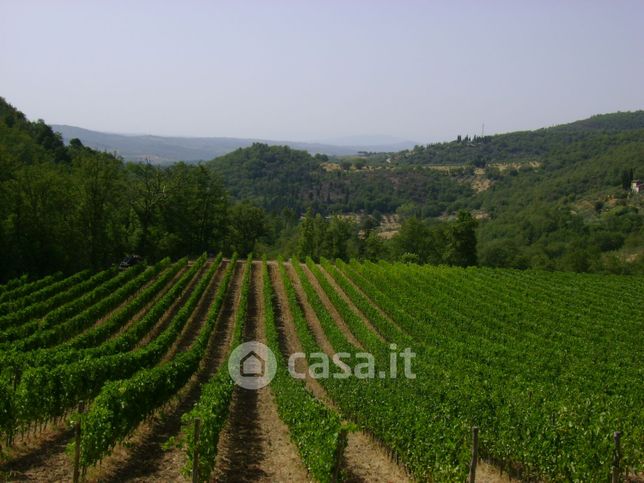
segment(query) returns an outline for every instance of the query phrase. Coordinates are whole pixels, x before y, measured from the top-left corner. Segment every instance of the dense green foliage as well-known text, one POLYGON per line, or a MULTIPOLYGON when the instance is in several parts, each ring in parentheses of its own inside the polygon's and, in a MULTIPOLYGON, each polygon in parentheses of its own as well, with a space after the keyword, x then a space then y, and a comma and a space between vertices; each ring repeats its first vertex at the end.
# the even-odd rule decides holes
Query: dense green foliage
POLYGON ((334 166, 325 155, 313 156, 304 151, 293 150, 285 146, 270 146, 263 144, 255 144, 249 148, 241 149, 213 160, 209 164, 222 174, 224 182, 233 197, 240 200, 249 200, 271 212, 278 213, 285 209, 292 210, 299 214, 309 209, 324 214, 355 212, 360 211, 389 213, 407 202, 424 203, 430 200, 437 205, 439 214, 445 206, 459 197, 471 194, 471 189, 460 184, 451 176, 438 172, 404 167, 395 171, 363 169, 352 171, 328 168, 334 166))
MULTIPOLYGON (((166 270, 150 285, 135 296, 124 306, 114 311, 99 324, 55 346, 25 351, 13 351, 0 354, 0 366, 14 373, 22 374, 27 367, 52 366, 74 362, 81 359, 130 349, 148 328, 144 326, 140 328, 140 324, 134 324, 130 329, 108 342, 105 341, 127 323, 154 297, 158 294, 186 263, 186 259, 181 259, 166 270)), ((141 285, 147 282, 169 264, 169 260, 165 259, 136 277, 87 310, 85 315, 89 317, 103 314, 132 294, 133 290, 140 289, 141 285)), ((178 279, 172 290, 181 290, 188 280, 178 279)), ((149 310, 154 313, 154 307, 149 310)))
MULTIPOLYGON (((468 471, 471 425, 480 426, 480 454, 499 465, 519 472, 524 479, 554 481, 603 481, 611 471, 613 431, 622 431, 622 477, 644 472, 644 425, 642 377, 644 353, 638 336, 644 329, 644 309, 640 303, 644 282, 641 276, 603 275, 471 267, 426 266, 385 262, 331 262, 320 255, 320 263, 280 262, 271 279, 266 262, 261 266, 264 314, 267 342, 278 357, 278 372, 271 386, 278 409, 313 479, 331 481, 343 420, 372 435, 393 452, 418 480, 463 481, 468 471), (289 377, 277 326, 274 283, 282 283, 290 310, 299 340, 312 365, 324 344, 311 326, 318 323, 334 352, 369 351, 374 361, 374 378, 331 378, 318 380, 334 404, 332 411, 310 394, 303 382, 289 377), (406 378, 399 358, 397 378, 383 377, 391 374, 391 358, 406 347, 413 349, 412 379, 406 378)), ((88 292, 50 309, 39 320, 44 325, 16 342, 16 349, 0 351, 0 431, 9 441, 15 432, 66 414, 82 400, 93 401, 83 419, 82 464, 92 466, 180 390, 202 363, 226 297, 235 298, 230 288, 236 266, 236 256, 228 265, 197 334, 183 331, 211 286, 223 256, 219 255, 208 269, 205 255, 187 268, 185 259, 172 264, 166 259, 151 267, 142 266, 116 274, 112 269, 93 276, 78 274, 78 284, 96 282, 88 292)), ((224 362, 202 389, 198 403, 182 418, 188 456, 200 452, 200 479, 209 480, 215 460, 218 439, 228 414, 234 387, 224 362), (202 420, 201 438, 197 446, 192 432, 196 416, 202 420)), ((244 269, 231 340, 233 347, 242 341, 251 293, 252 260, 249 256, 244 269)), ((48 286, 68 279, 52 279, 33 290, 15 292, 15 300, 32 297, 48 286)), ((464 216, 451 227, 454 233, 472 232, 471 219, 464 216)), ((60 296, 51 292, 48 299, 32 298, 35 305, 60 296)), ((12 287, 27 287, 24 280, 12 287)), ((356 369, 354 358, 348 364, 356 369)))
MULTIPOLYGON (((140 370, 128 379, 114 381, 105 385, 95 399, 88 412, 82 419, 84 429, 81 441, 81 460, 83 467, 94 464, 110 451, 112 447, 126 437, 153 411, 168 401, 181 389, 198 368, 208 346, 230 278, 228 275, 218 289, 215 302, 208 309, 205 322, 201 327, 197 336, 188 349, 173 356, 171 360, 151 368, 140 370)), ((198 301, 212 281, 221 261, 221 256, 211 265, 195 289, 194 296, 198 301)), ((196 308, 196 304, 188 304, 179 310, 189 314, 196 308)))
MULTIPOLYGON (((209 381, 203 386, 199 400, 191 411, 182 417, 183 429, 187 442, 186 446, 188 461, 192 466, 194 454, 199 454, 199 481, 209 481, 214 468, 219 436, 228 416, 233 392, 235 385, 228 372, 228 365, 223 363, 209 381), (198 444, 195 439, 194 422, 197 417, 201 422, 201 431, 198 444)), ((231 347, 237 347, 242 341, 242 336, 247 314, 251 278, 252 258, 249 256, 244 268, 242 279, 239 302, 232 330, 232 338, 231 347)), ((230 274, 234 272, 238 257, 234 256, 230 264, 230 274)))
POLYGON ((538 160, 555 153, 566 153, 570 146, 594 143, 600 138, 602 144, 609 142, 613 135, 626 131, 640 131, 644 128, 644 111, 636 111, 594 116, 588 119, 549 128, 490 136, 459 137, 450 143, 437 143, 424 146, 419 145, 410 150, 403 151, 392 156, 391 162, 409 164, 448 164, 482 166, 496 162, 517 162, 538 160))
POLYGON ((264 287, 263 291, 267 342, 270 349, 276 354, 277 370, 270 387, 275 397, 280 418, 287 424, 291 436, 297 446, 304 463, 313 477, 319 482, 332 482, 336 468, 336 457, 338 446, 344 443, 341 439, 341 417, 315 398, 306 388, 304 381, 295 379, 289 374, 287 360, 280 349, 273 302, 274 294, 265 259, 262 269, 264 287))
MULTIPOLYGON (((80 352, 82 357, 73 359, 68 362, 55 365, 43 365, 28 368, 20 377, 15 392, 15 415, 11 415, 10 421, 14 425, 23 426, 33 421, 44 421, 61 415, 81 401, 95 396, 107 381, 126 378, 145 367, 153 366, 160 360, 173 343, 187 322, 205 287, 203 280, 195 288, 188 299, 154 340, 142 347, 134 348, 134 339, 148 333, 152 326, 178 298, 185 285, 179 284, 178 292, 170 291, 140 320, 130 330, 119 337, 94 349, 80 352), (125 345, 124 351, 117 350, 125 345)), ((203 256, 185 275, 191 279, 201 270, 206 260, 203 256)), ((66 346, 60 346, 60 351, 67 351, 66 346)), ((0 427, 5 427, 4 421, 0 421, 0 427)))
MULTIPOLYGON (((629 193, 629 181, 644 177, 644 115, 642 111, 602 115, 556 127, 484 137, 461 137, 454 142, 432 144, 397 153, 367 153, 348 161, 277 146, 256 144, 196 166, 180 163, 166 167, 126 163, 111 154, 93 151, 75 140, 67 146, 43 121, 31 122, 5 101, 0 99, 0 282, 23 275, 40 276, 61 270, 67 274, 88 268, 103 268, 118 261, 125 253, 139 253, 151 261, 217 251, 300 256, 398 260, 465 265, 475 262, 483 266, 620 273, 644 273, 644 220, 642 195, 629 193), (449 222, 466 210, 479 221, 476 231, 476 257, 459 253, 465 245, 449 237, 449 222), (328 234, 302 239, 312 226, 297 226, 307 210, 327 221, 328 234), (402 225, 386 228, 383 220, 393 218, 402 225), (330 216, 347 215, 343 223, 330 216), (402 236, 390 238, 399 229, 402 236)), ((6 291, 27 289, 27 285, 0 289, 0 304, 6 291)))
MULTIPOLYGON (((387 425, 386 417, 361 418, 361 413, 342 392, 337 396, 363 423, 394 448, 408 466, 421 478, 429 468, 431 476, 438 479, 465 478, 468 462, 469 425, 481 426, 481 453, 487 457, 522 470, 522 475, 556 480, 595 481, 606 479, 610 472, 613 431, 623 430, 624 467, 633 472, 641 472, 644 453, 643 436, 641 372, 644 354, 632 334, 642 332, 644 317, 637 295, 642 289, 642 279, 495 270, 352 263, 339 265, 343 273, 327 264, 328 271, 387 340, 410 345, 416 353, 414 367, 417 377, 410 383, 396 379, 377 411, 385 416, 391 403, 399 425, 387 425), (372 308, 375 301, 391 320, 372 308), (621 292, 624 302, 617 304, 613 296, 621 292), (412 390, 410 402, 401 396, 412 390), (438 440, 451 442, 446 445, 433 444, 438 440)), ((378 343, 355 324, 355 317, 316 267, 310 267, 356 337, 371 350, 378 351, 378 343)), ((306 290, 310 300, 317 298, 313 290, 306 290)), ((378 382, 364 392, 377 391, 378 382)))
POLYGON ((126 253, 137 253, 154 262, 168 256, 174 257, 226 250, 230 252, 239 246, 252 249, 256 239, 261 235, 254 226, 248 231, 249 224, 237 224, 238 212, 229 213, 230 204, 218 174, 209 166, 180 163, 164 168, 147 164, 127 164, 112 154, 98 152, 83 146, 77 139, 66 147, 60 138, 43 121, 29 122, 24 115, 0 98, 0 282, 25 274, 42 275, 61 270, 69 274, 89 267, 102 268, 120 261, 126 253))

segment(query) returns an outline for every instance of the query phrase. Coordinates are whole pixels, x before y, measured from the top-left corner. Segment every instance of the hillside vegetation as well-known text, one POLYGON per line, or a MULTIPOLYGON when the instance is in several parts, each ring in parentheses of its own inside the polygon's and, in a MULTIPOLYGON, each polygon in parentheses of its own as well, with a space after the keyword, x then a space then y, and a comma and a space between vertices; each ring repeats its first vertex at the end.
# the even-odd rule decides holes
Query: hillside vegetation
MULTIPOLYGON (((213 160, 211 164, 222 176, 233 197, 249 199, 273 213, 288 208, 300 214, 309 208, 322 215, 345 214, 358 221, 353 236, 365 238, 369 233, 359 229, 359 222, 379 223, 383 215, 395 214, 405 222, 417 217, 429 232, 442 231, 440 224, 462 210, 472 211, 479 218, 478 243, 479 260, 482 264, 502 267, 558 269, 581 271, 613 271, 623 273, 642 271, 644 246, 642 196, 630 193, 630 180, 644 176, 644 111, 601 115, 569 124, 533 131, 472 138, 466 137, 447 143, 438 143, 390 154, 366 154, 360 157, 330 159, 325 156, 312 156, 305 152, 257 144, 213 160)), ((378 258, 400 258, 404 253, 413 252, 422 260, 444 264, 445 258, 430 255, 434 236, 427 235, 424 240, 394 239, 378 246, 378 258)), ((365 257, 365 252, 357 250, 352 255, 365 257)))
POLYGON ((138 253, 152 260, 218 250, 248 252, 263 229, 261 210, 231 204, 218 175, 204 166, 179 163, 163 168, 146 164, 126 163, 112 155, 87 148, 77 139, 65 146, 61 137, 42 121, 29 122, 21 112, 0 98, 0 282, 14 276, 48 274, 60 270, 68 273, 87 268, 105 267, 119 261, 127 253, 138 253))
POLYGON ((607 481, 611 472, 621 481, 640 481, 644 467, 644 419, 641 382, 644 348, 635 335, 643 330, 644 310, 639 302, 644 278, 481 268, 434 267, 382 262, 267 261, 208 258, 204 255, 189 263, 186 258, 121 271, 109 270, 91 276, 88 270, 64 279, 41 279, 36 287, 18 278, 1 292, 2 308, 21 305, 44 316, 40 325, 7 314, 1 318, 0 369, 0 473, 14 479, 69 481, 74 468, 73 451, 64 452, 67 444, 79 444, 79 467, 88 472, 88 481, 181 481, 194 468, 193 481, 249 480, 261 470, 272 481, 355 481, 441 481, 465 481, 469 471, 472 426, 480 427, 479 450, 481 468, 498 477, 500 469, 513 473, 523 481, 607 481), (232 350, 253 339, 267 342, 276 358, 276 376, 268 386, 255 391, 235 386, 228 369, 240 365, 232 350), (73 421, 81 420, 79 441, 60 418, 71 411, 73 421), (620 452, 615 465, 613 434, 621 433, 620 452), (328 355, 328 377, 319 377, 323 354, 328 355), (30 430, 46 424, 49 438, 30 430), (278 452, 287 456, 272 466, 271 457, 278 452), (73 412, 84 400, 85 414, 73 412), (197 417, 201 423, 200 437, 195 431, 197 417))
POLYGON ((394 153, 368 153, 347 157, 332 157, 257 143, 201 164, 178 163, 165 167, 142 163, 128 163, 111 154, 90 149, 74 138, 68 145, 43 121, 32 122, 2 99, 0 109, 0 280, 28 273, 36 275, 110 265, 127 253, 139 253, 151 261, 211 250, 244 255, 250 252, 318 257, 402 260, 436 264, 476 264, 501 267, 628 273, 644 272, 644 222, 641 195, 628 192, 631 179, 644 177, 644 112, 609 114, 546 129, 482 137, 461 137, 453 142, 432 144, 394 153), (455 247, 467 245, 467 254, 454 254, 455 247), (461 224, 467 227, 460 241, 461 224), (469 233, 474 228, 474 244, 469 233))

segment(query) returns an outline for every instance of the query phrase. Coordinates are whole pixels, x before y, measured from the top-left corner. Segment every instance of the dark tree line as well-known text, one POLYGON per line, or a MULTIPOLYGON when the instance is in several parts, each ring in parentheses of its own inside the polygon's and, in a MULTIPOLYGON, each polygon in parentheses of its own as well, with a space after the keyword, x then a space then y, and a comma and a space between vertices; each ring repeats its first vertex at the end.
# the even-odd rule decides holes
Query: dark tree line
POLYGON ((212 251, 248 253, 254 249, 256 240, 266 232, 264 211, 250 205, 231 203, 220 178, 210 166, 178 163, 168 167, 128 163, 110 154, 98 152, 83 146, 79 140, 72 140, 68 146, 42 121, 30 122, 19 112, 0 99, 0 280, 27 273, 38 275, 60 270, 69 272, 88 267, 99 268, 115 263, 127 253, 137 253, 153 261, 166 256, 178 257, 212 251))
POLYGON ((444 264, 460 266, 471 266, 477 264, 477 243, 476 232, 477 222, 469 212, 459 212, 454 221, 429 223, 412 216, 403 222, 400 231, 390 241, 380 237, 375 230, 378 225, 377 220, 367 216, 360 225, 350 218, 335 216, 326 218, 309 210, 299 224, 297 242, 297 253, 300 258, 309 256, 316 260, 322 258, 348 260, 352 258, 375 260, 386 259, 425 264, 444 264))
POLYGON ((146 163, 127 163, 112 154, 95 151, 72 139, 67 147, 44 121, 31 122, 0 97, 0 281, 27 273, 35 276, 60 270, 70 272, 89 267, 100 268, 117 262, 126 254, 137 253, 152 261, 165 256, 179 257, 217 251, 291 256, 401 260, 422 263, 625 273, 644 273, 644 197, 630 192, 630 182, 643 174, 644 112, 602 116, 555 128, 431 145, 397 153, 359 158, 349 169, 320 154, 315 156, 283 146, 256 144, 203 164, 177 163, 166 168, 146 163), (395 213, 403 222, 398 234, 384 240, 377 230, 381 215, 395 213), (539 160, 536 169, 499 169, 489 161, 539 160), (470 184, 478 167, 492 183, 489 189, 475 194, 470 184), (446 173, 423 168, 422 163, 467 163, 446 173), (467 212, 479 211, 484 219, 478 224, 467 212))

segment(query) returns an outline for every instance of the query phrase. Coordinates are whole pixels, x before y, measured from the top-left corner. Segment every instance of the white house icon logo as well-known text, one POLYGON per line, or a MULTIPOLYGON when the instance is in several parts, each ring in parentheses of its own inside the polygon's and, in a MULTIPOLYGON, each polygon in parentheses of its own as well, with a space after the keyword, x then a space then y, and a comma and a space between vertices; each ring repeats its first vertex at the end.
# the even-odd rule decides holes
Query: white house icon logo
POLYGON ((240 362, 240 373, 242 377, 263 377, 265 373, 265 368, 266 364, 265 360, 260 357, 256 352, 252 351, 242 358, 240 362))
POLYGON ((228 361, 228 369, 231 377, 237 385, 246 389, 256 390, 266 386, 270 383, 275 375, 277 368, 277 362, 273 353, 268 347, 260 342, 254 341, 241 344, 232 351, 228 361))

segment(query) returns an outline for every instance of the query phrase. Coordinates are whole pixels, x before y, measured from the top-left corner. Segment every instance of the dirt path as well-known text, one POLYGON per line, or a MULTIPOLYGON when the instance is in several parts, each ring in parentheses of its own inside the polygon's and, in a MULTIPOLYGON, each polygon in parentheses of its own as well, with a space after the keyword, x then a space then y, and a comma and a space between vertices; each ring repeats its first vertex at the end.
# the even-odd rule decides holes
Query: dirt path
POLYGON ((354 346, 364 351, 365 349, 361 342, 356 338, 347 325, 320 285, 318 280, 308 267, 304 264, 301 264, 302 268, 305 274, 317 293, 325 308, 333 318, 336 324, 349 342, 354 346))
POLYGON ((160 289, 148 303, 110 337, 112 339, 116 338, 125 332, 134 324, 142 318, 150 309, 153 306, 168 292, 185 273, 188 267, 183 267, 177 272, 165 286, 160 289))
MULTIPOLYGON (((231 336, 231 325, 226 314, 226 306, 232 305, 236 299, 240 283, 238 271, 233 276, 223 304, 203 362, 198 371, 178 393, 176 397, 150 419, 141 425, 129 440, 127 445, 121 445, 105 461, 99 469, 92 472, 90 479, 103 482, 140 481, 188 481, 182 472, 186 462, 184 450, 167 442, 180 436, 182 415, 189 411, 199 399, 201 388, 217 369, 227 352, 231 336)), ((188 323, 192 326, 183 334, 174 350, 175 354, 189 349, 206 320, 207 315, 223 277, 227 262, 222 262, 188 323)), ((165 356, 172 357, 172 352, 165 356)))
POLYGON ((145 335, 135 346, 134 350, 138 349, 148 344, 153 340, 164 330, 168 327, 171 321, 183 305, 188 301, 198 282, 204 274, 206 268, 205 264, 194 276, 190 281, 177 299, 155 324, 148 334, 145 335))
MULTIPOLYGON (((405 470, 393 461, 385 447, 363 431, 353 431, 348 434, 347 446, 343 456, 343 468, 349 481, 360 482, 410 482, 411 479, 405 470)), ((286 267, 294 284, 298 300, 306 315, 309 325, 316 337, 324 340, 323 349, 330 356, 335 353, 331 344, 326 337, 318 319, 310 306, 301 286, 296 279, 296 273, 292 267, 286 267)), ((282 310, 289 307, 280 279, 276 286, 276 293, 282 316, 277 320, 288 334, 284 340, 298 340, 291 314, 283 316, 291 310, 282 310)), ((324 395, 319 399, 324 402, 330 399, 323 387, 316 381, 310 386, 313 394, 322 391, 324 395), (319 387, 314 389, 314 384, 319 387)), ((274 282, 281 278, 277 273, 274 282)), ((288 348, 291 353, 296 346, 288 348)))
MULTIPOLYGON (((51 424, 41 433, 32 438, 27 439, 25 445, 16 446, 11 456, 11 460, 0 466, 0 477, 8 473, 6 481, 16 481, 20 480, 33 481, 63 481, 70 480, 73 472, 73 465, 70 457, 66 452, 66 448, 73 438, 73 431, 61 424, 51 424)), ((204 270, 203 268, 193 279, 188 287, 176 303, 168 310, 159 323, 168 323, 191 294, 197 282, 203 276, 204 270)))
POLYGON ((63 425, 55 425, 32 437, 26 445, 18 444, 11 450, 11 459, 0 466, 0 481, 63 481, 70 480, 73 472, 73 466, 69 457, 65 452, 66 446, 73 438, 73 429, 67 428, 63 425), (44 469, 47 475, 44 479, 44 469))
POLYGON ((310 305, 295 269, 289 264, 284 263, 285 269, 293 284, 297 296, 298 302, 302 310, 319 347, 327 354, 335 353, 335 352, 326 336, 316 315, 313 309, 310 305))
POLYGON ((349 284, 351 284, 370 304, 373 308, 394 327, 399 333, 408 335, 408 333, 401 328, 396 321, 391 318, 388 314, 384 312, 380 306, 376 303, 364 292, 362 288, 355 283, 353 279, 344 272, 342 270, 338 269, 345 277, 349 284))
MULTIPOLYGON (((215 474, 215 481, 243 482, 248 481, 310 481, 309 477, 296 447, 292 441, 287 426, 279 417, 274 397, 269 386, 257 390, 249 390, 239 387, 235 388, 229 419, 221 435, 215 474)), ((244 331, 244 341, 255 340, 266 343, 261 263, 255 262, 252 266, 251 292, 249 299, 248 314, 244 331)))
MULTIPOLYGON (((486 483, 506 483, 515 481, 506 474, 501 472, 498 468, 484 461, 479 461, 477 468, 477 482, 486 483)), ((354 304, 329 273, 321 266, 319 266, 320 270, 340 296, 346 301, 352 310, 356 313, 372 332, 373 332, 379 337, 381 341, 385 341, 374 326, 369 322, 365 314, 358 308, 354 304)), ((363 433, 357 432, 349 434, 349 443, 346 451, 350 451, 354 448, 360 447, 365 444, 365 438, 371 442, 371 437, 363 433), (356 439, 352 444, 351 437, 356 439)), ((404 333, 396 323, 389 317, 375 304, 347 277, 347 280, 369 300, 376 309, 395 327, 402 333, 404 333)), ((314 275, 309 270, 310 276, 314 275)))
MULTIPOLYGON (((268 266, 275 297, 274 304, 276 312, 276 322, 280 346, 283 355, 287 357, 296 352, 304 352, 304 349, 297 335, 295 324, 278 266, 274 263, 270 263, 268 266)), ((333 402, 319 382, 308 374, 308 361, 304 358, 297 358, 295 366, 296 372, 306 374, 306 385, 310 392, 319 400, 324 403, 329 407, 337 410, 333 402)))
POLYGON ((342 299, 345 301, 350 308, 362 321, 369 330, 382 342, 386 342, 384 337, 380 333, 376 327, 372 324, 366 316, 353 302, 339 285, 329 272, 325 268, 320 265, 319 268, 323 275, 342 299))

